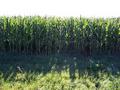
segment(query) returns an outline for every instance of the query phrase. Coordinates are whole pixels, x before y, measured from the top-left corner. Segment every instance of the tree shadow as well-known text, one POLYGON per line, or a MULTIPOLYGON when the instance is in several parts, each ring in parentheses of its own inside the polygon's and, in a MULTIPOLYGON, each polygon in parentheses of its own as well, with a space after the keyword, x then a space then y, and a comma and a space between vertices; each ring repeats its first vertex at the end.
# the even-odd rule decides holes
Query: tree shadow
POLYGON ((44 75, 52 71, 58 71, 56 72, 60 73, 64 70, 66 70, 68 69, 70 77, 73 81, 76 78, 75 73, 78 73, 79 77, 87 72, 90 74, 94 75, 99 72, 104 72, 102 71, 109 73, 117 74, 117 72, 120 72, 120 56, 112 56, 100 55, 88 57, 85 57, 81 55, 73 54, 66 54, 42 55, 19 55, 4 54, 0 55, 0 72, 3 73, 4 78, 7 78, 11 73, 15 74, 13 76, 18 72, 24 72, 39 73, 43 73, 44 75), (107 69, 111 69, 111 71, 109 70, 107 69))

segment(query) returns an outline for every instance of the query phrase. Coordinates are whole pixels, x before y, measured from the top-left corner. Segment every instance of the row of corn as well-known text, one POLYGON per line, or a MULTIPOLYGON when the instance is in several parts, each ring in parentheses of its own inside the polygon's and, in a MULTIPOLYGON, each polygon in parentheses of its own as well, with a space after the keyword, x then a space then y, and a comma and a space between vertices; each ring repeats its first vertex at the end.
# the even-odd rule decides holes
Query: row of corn
POLYGON ((23 17, 19 16, 15 17, 10 17, 2 16, 4 17, 0 17, 0 52, 5 52, 24 53, 34 53, 38 54, 43 53, 48 53, 46 54, 52 53, 67 52, 74 51, 78 53, 101 53, 105 52, 110 53, 116 53, 120 51, 120 18, 105 18, 107 19, 101 18, 85 18, 81 17, 77 18, 73 17, 67 18, 55 17, 51 17, 31 16, 27 16, 23 17))

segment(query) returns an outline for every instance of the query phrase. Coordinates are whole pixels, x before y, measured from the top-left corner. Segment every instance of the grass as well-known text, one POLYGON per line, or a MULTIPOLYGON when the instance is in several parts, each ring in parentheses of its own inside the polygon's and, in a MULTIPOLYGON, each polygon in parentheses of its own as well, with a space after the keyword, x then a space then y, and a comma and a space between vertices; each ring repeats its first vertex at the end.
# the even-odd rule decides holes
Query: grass
POLYGON ((119 74, 120 68, 120 63, 119 61, 120 57, 118 56, 104 55, 100 56, 82 57, 84 56, 63 54, 57 55, 51 55, 47 56, 41 55, 26 55, 28 56, 22 55, 14 55, 4 54, 0 54, 0 90, 120 90, 120 72, 119 74))

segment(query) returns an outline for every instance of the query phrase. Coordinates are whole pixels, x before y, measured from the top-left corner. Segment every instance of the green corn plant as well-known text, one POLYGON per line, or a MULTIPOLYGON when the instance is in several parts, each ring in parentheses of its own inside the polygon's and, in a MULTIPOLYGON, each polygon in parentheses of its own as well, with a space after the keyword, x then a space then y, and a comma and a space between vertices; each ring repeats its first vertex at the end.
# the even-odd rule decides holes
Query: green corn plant
POLYGON ((27 54, 29 53, 33 54, 33 53, 37 54, 41 54, 41 53, 45 54, 49 54, 53 53, 62 52, 74 51, 82 53, 86 53, 89 48, 89 53, 104 53, 102 52, 111 53, 116 53, 120 51, 120 19, 118 18, 109 18, 105 19, 101 18, 82 18, 84 17, 77 18, 73 17, 67 18, 55 17, 51 17, 31 16, 27 16, 23 17, 19 16, 15 17, 16 16, 10 17, 2 16, 4 17, 0 17, 0 51, 3 52, 23 53, 27 54))

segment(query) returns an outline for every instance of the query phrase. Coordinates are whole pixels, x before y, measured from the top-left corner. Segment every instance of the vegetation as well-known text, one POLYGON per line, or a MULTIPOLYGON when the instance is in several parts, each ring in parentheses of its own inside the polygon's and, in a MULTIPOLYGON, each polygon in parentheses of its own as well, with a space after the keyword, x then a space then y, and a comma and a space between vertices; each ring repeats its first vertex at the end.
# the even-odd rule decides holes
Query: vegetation
POLYGON ((49 90, 47 89, 52 90, 120 90, 120 75, 119 70, 120 72, 120 67, 119 56, 95 56, 90 58, 86 58, 81 56, 75 56, 67 55, 63 54, 65 55, 60 55, 42 56, 38 55, 38 56, 15 55, 1 55, 0 62, 0 72, 1 70, 0 77, 0 90, 49 90))
MULTIPOLYGON (((90 76, 86 74, 82 76, 79 78, 77 78, 73 81, 70 80, 68 71, 62 71, 61 73, 55 72, 50 72, 45 75, 41 74, 29 73, 17 73, 17 74, 14 78, 13 77, 14 81, 10 81, 9 79, 5 81, 1 75, 1 82, 0 89, 3 90, 49 90, 47 89, 52 90, 85 90, 83 89, 88 90, 97 90, 95 89, 100 90, 120 90, 120 76, 116 76, 110 75, 103 73, 98 73, 98 76, 99 78, 92 76, 90 76)), ((77 74, 76 77, 78 76, 77 74)))
POLYGON ((68 18, 54 17, 29 16, 21 17, 22 16, 12 17, 8 17, 4 16, 0 18, 0 90, 120 90, 120 61, 119 63, 120 57, 119 55, 120 51, 120 18, 105 18, 107 19, 101 18, 85 18, 81 17, 77 18, 73 17, 68 18))
POLYGON ((33 53, 38 54, 43 53, 47 54, 63 52, 70 51, 75 51, 81 53, 85 53, 89 54, 94 53, 104 53, 102 52, 109 53, 116 53, 120 52, 120 19, 118 18, 113 18, 105 19, 101 18, 97 19, 93 18, 82 18, 84 17, 76 18, 72 18, 74 17, 69 18, 51 17, 29 16, 23 17, 17 16, 19 17, 0 17, 0 51, 3 52, 7 52, 24 53, 28 53, 32 54, 33 53))

